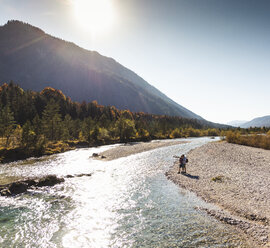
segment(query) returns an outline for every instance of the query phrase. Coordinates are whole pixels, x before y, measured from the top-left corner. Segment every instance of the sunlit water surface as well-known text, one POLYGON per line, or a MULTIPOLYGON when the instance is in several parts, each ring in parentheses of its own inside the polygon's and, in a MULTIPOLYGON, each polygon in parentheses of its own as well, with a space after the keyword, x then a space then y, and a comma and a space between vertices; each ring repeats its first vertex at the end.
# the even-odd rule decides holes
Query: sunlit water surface
POLYGON ((188 191, 182 190, 166 178, 165 173, 174 162, 173 155, 177 154, 186 153, 191 149, 211 141, 208 137, 207 138, 190 139, 190 143, 160 148, 111 161, 102 161, 94 160, 90 157, 93 152, 100 152, 118 145, 96 148, 80 149, 36 160, 32 159, 22 162, 0 165, 0 177, 21 178, 31 176, 43 176, 49 174, 55 174, 59 176, 74 175, 84 173, 93 173, 91 177, 83 177, 67 178, 64 183, 50 188, 45 187, 14 197, 0 197, 0 247, 92 247, 96 248, 103 247, 248 247, 240 235, 236 233, 234 229, 215 220, 194 208, 198 206, 206 206, 204 202, 188 191))

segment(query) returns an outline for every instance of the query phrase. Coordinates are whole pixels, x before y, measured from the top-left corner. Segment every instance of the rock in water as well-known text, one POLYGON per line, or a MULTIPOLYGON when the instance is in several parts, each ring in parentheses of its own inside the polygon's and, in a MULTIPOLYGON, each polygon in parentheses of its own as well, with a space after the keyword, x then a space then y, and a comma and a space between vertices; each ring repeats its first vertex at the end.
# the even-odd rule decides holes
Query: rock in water
POLYGON ((9 188, 9 192, 10 191, 12 195, 14 195, 18 194, 23 193, 27 190, 28 186, 29 185, 24 182, 14 182, 14 184, 13 182, 9 188))
POLYGON ((64 182, 64 178, 58 178, 57 176, 53 175, 49 175, 40 179, 37 178, 33 179, 29 179, 21 181, 19 181, 4 185, 0 186, 0 195, 3 196, 11 196, 19 194, 26 192, 28 188, 33 187, 53 186, 60 183, 64 182))
POLYGON ((0 195, 3 196, 8 196, 20 194, 26 192, 28 187, 28 184, 24 182, 16 182, 12 183, 8 185, 0 191, 0 195))
POLYGON ((63 178, 59 178, 54 175, 50 175, 45 177, 41 179, 40 179, 36 185, 36 187, 49 186, 55 186, 53 185, 58 184, 65 181, 64 180, 63 178))
POLYGON ((0 195, 3 196, 11 196, 11 192, 7 189, 4 189, 0 191, 0 195))

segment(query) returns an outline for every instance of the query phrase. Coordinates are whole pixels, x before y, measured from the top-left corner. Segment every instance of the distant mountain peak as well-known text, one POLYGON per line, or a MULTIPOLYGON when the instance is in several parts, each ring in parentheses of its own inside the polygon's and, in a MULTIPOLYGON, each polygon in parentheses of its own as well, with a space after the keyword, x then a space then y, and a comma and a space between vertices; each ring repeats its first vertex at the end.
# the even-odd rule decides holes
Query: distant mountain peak
POLYGON ((248 121, 240 120, 233 120, 235 121, 231 121, 225 124, 236 127, 239 127, 243 124, 247 122, 248 121))
POLYGON ((268 116, 259 117, 252 119, 252 120, 245 123, 240 126, 240 127, 244 128, 255 127, 270 127, 270 115, 266 115, 268 116))

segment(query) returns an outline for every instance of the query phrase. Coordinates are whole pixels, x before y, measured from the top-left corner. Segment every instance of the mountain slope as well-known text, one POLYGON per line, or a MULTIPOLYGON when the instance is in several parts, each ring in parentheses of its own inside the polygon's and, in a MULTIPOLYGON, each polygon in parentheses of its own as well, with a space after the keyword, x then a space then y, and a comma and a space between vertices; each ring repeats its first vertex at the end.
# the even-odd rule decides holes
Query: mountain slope
POLYGON ((88 51, 79 47, 74 44, 51 36, 45 33, 41 30, 28 24, 17 21, 10 21, 5 25, 0 27, 0 82, 7 82, 13 80, 23 88, 39 91, 45 87, 50 86, 62 90, 64 94, 70 96, 73 101, 91 101, 96 100, 103 105, 113 105, 120 109, 129 109, 137 112, 142 111, 147 113, 172 115, 203 120, 202 118, 168 98, 168 97, 149 84, 140 77, 130 70, 121 65, 111 58, 102 56, 96 52, 88 51))
POLYGON ((225 124, 235 127, 239 127, 243 124, 247 122, 248 121, 238 120, 233 120, 235 121, 231 121, 225 124))
POLYGON ((252 120, 241 125, 239 126, 243 128, 256 127, 270 127, 270 115, 267 116, 259 117, 252 120))

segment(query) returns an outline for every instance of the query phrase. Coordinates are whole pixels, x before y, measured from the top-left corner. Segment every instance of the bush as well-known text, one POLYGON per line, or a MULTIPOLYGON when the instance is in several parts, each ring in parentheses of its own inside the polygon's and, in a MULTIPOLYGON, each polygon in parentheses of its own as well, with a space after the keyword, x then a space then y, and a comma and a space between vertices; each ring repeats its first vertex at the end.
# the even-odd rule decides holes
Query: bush
POLYGON ((183 136, 181 132, 178 128, 177 128, 173 130, 170 135, 170 138, 179 138, 183 137, 183 136))
POLYGON ((235 132, 231 131, 228 131, 226 134, 226 141, 230 143, 232 143, 249 146, 270 150, 270 135, 260 134, 244 135, 240 135, 240 133, 236 131, 235 132))

